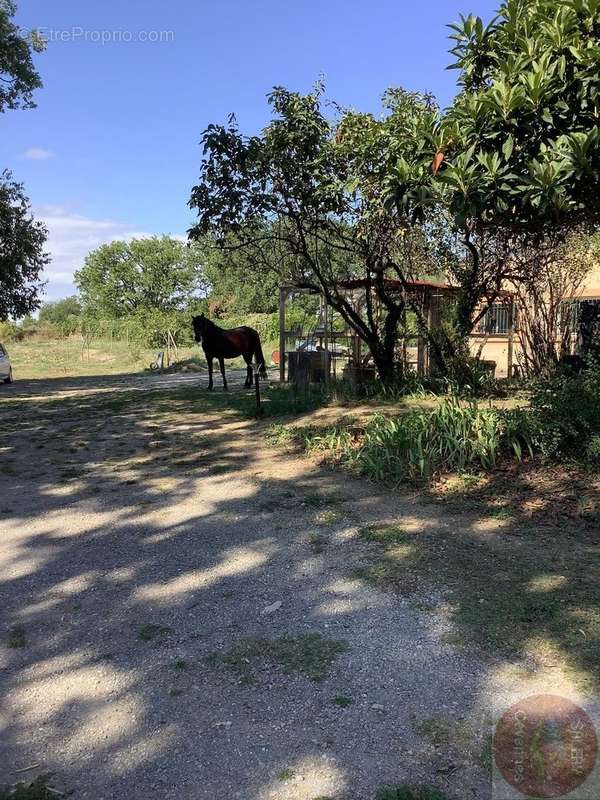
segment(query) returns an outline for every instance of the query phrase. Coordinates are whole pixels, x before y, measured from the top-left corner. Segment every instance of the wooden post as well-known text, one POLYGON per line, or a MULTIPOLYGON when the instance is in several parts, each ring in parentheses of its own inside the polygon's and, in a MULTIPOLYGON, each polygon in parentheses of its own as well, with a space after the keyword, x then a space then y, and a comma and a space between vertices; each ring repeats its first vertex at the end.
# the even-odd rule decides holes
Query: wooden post
POLYGON ((279 368, 279 377, 280 383, 285 383, 285 344, 286 340, 285 336, 286 310, 286 303, 288 293, 286 287, 280 287, 279 302, 279 355, 280 359, 279 368))
POLYGON ((326 389, 329 384, 329 342, 328 319, 328 305, 325 297, 323 294, 323 310, 324 332, 324 337, 323 342, 324 346, 323 357, 324 383, 326 389))
POLYGON ((254 378, 255 390, 256 402, 257 414, 260 416, 262 412, 260 392, 260 385, 258 365, 255 365, 254 372, 254 378))

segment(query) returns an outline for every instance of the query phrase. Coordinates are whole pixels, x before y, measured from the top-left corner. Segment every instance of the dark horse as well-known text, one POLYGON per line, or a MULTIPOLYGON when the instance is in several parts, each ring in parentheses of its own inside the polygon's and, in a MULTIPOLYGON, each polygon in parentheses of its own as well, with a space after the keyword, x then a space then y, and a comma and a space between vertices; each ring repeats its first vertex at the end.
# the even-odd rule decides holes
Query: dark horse
POLYGON ((244 326, 231 329, 222 329, 202 314, 192 318, 193 328, 196 342, 201 343, 207 360, 209 377, 208 390, 213 389, 213 357, 218 359, 223 380, 223 388, 227 391, 227 383, 225 375, 224 359, 242 356, 247 364, 247 377, 244 385, 247 389, 252 385, 253 371, 252 364, 253 358, 258 365, 260 375, 264 377, 267 373, 265 362, 258 332, 250 327, 244 326))

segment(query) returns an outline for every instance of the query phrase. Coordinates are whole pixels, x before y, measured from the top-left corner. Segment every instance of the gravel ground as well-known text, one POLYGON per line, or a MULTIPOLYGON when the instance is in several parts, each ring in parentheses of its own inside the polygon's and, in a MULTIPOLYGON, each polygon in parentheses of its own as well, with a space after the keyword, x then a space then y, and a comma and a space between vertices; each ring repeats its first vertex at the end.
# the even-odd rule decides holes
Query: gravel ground
POLYGON ((379 786, 407 782, 435 785, 452 798, 491 798, 484 754, 491 713, 515 697, 549 685, 541 675, 525 688, 513 675, 515 666, 448 644, 451 624, 442 611, 424 614, 412 597, 380 592, 351 578, 352 569, 366 560, 370 547, 357 538, 358 527, 372 521, 398 519, 410 526, 466 526, 477 521, 440 515, 440 509, 377 492, 373 487, 267 448, 261 426, 215 413, 188 413, 182 403, 83 411, 58 404, 42 414, 44 400, 158 386, 203 385, 204 375, 141 378, 67 379, 18 383, 0 394, 0 541, 1 628, 0 785, 50 771, 53 786, 90 800, 185 799, 304 800, 372 800, 379 786), (213 652, 223 654, 245 637, 277 638, 314 633, 346 644, 323 681, 315 682, 268 659, 241 663, 241 673, 206 659, 213 652), (443 719, 461 734, 441 746, 422 732, 424 722, 443 719), (23 400, 16 415, 2 400, 23 400), (335 511, 325 523, 319 513, 324 508, 335 511))

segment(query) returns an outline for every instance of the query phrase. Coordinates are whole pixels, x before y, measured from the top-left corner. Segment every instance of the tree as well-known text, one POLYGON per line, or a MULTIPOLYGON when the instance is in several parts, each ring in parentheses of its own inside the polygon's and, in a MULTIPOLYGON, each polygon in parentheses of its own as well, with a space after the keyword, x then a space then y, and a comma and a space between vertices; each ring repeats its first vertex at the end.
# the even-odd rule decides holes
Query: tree
POLYGON ((41 37, 34 31, 27 35, 23 35, 19 27, 10 19, 16 14, 16 4, 10 0, 0 0, 0 113, 7 109, 34 108, 33 91, 42 86, 42 81, 33 64, 32 52, 41 52, 45 45, 41 37))
POLYGON ((398 336, 406 311, 410 263, 406 252, 418 248, 422 258, 412 260, 422 268, 427 259, 430 235, 423 226, 415 231, 413 210, 387 202, 386 181, 392 163, 405 159, 408 169, 430 173, 431 147, 423 144, 436 124, 438 111, 431 97, 399 91, 386 94, 383 118, 347 111, 334 121, 327 120, 322 109, 322 86, 318 85, 311 94, 301 95, 278 86, 268 97, 275 117, 259 136, 244 137, 232 116, 226 126, 210 125, 203 135, 204 153, 199 182, 191 191, 190 206, 198 211, 198 222, 189 232, 193 241, 211 234, 225 250, 244 250, 247 264, 254 264, 259 275, 276 274, 281 281, 323 293, 327 301, 368 346, 382 381, 394 380, 400 368, 395 355, 398 336), (358 304, 347 290, 358 279, 365 295, 358 304), (391 289, 392 276, 400 285, 391 289), (395 136, 396 149, 389 147, 395 136))
POLYGON ((570 353, 576 328, 576 302, 580 295, 587 276, 598 265, 600 256, 600 235, 591 236, 572 235, 565 241, 560 241, 552 246, 547 238, 543 243, 537 242, 534 255, 525 253, 527 261, 535 259, 536 269, 524 271, 525 277, 514 286, 518 303, 519 315, 517 330, 520 346, 519 364, 522 371, 527 377, 550 375, 562 357, 570 353))
POLYGON ((75 295, 63 299, 43 304, 39 313, 39 323, 47 323, 58 328, 65 336, 74 333, 79 327, 81 320, 82 308, 79 298, 75 295))
MULTIPOLYGON (((470 255, 468 284, 475 287, 488 262, 483 243, 494 240, 505 253, 506 273, 497 272, 496 292, 507 277, 514 279, 515 253, 526 281, 535 277, 536 257, 524 266, 523 254, 535 255, 536 245, 548 250, 557 239, 597 225, 600 212, 600 134, 598 126, 600 95, 597 66, 600 55, 600 0, 507 0, 489 25, 472 15, 451 26, 455 43, 451 52, 455 56, 461 90, 441 122, 433 170, 470 255)), ((476 292, 464 294, 458 323, 463 333, 468 333, 478 304, 476 292)))
POLYGON ((75 282, 79 290, 85 314, 90 317, 117 319, 145 312, 167 313, 183 309, 202 288, 204 283, 201 252, 167 236, 113 242, 101 246, 86 257, 84 265, 75 275, 75 282))
MULTIPOLYGON (((48 232, 41 223, 35 222, 30 212, 30 207, 22 185, 13 181, 12 175, 7 169, 0 173, 0 319, 23 316, 39 307, 40 273, 49 259, 43 251, 48 232)), ((19 27, 10 20, 17 8, 11 0, 0 0, 0 110, 34 107, 32 92, 41 86, 41 80, 33 65, 31 52, 43 49, 43 42, 35 33, 28 37, 21 34, 19 27)))
POLYGON ((43 250, 47 232, 43 224, 34 220, 30 212, 29 202, 24 194, 22 185, 13 181, 11 173, 5 170, 0 176, 0 319, 19 318, 39 308, 40 273, 49 260, 43 250))
POLYGON ((201 246, 204 257, 204 273, 208 286, 209 297, 208 304, 210 313, 218 317, 234 316, 250 313, 272 313, 278 310, 278 278, 276 270, 257 271, 254 261, 245 249, 237 249, 232 239, 228 248, 218 247, 208 238, 201 246))

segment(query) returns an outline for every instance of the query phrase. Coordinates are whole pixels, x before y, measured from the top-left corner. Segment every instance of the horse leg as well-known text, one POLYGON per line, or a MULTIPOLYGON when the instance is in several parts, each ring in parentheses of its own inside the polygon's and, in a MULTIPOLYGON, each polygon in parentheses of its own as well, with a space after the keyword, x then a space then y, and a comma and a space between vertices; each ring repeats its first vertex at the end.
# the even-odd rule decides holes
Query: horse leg
POLYGON ((245 388, 249 388, 252 386, 253 378, 252 357, 248 354, 244 354, 243 357, 246 363, 247 367, 247 376, 244 384, 245 388))
POLYGON ((208 374, 209 377, 208 390, 213 390, 213 356, 207 356, 208 374))
POLYGON ((223 382, 223 388, 226 392, 228 388, 225 373, 224 357, 219 357, 218 359, 222 376, 223 382))

